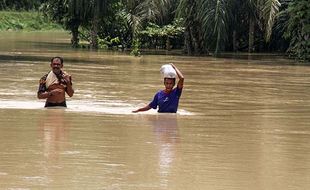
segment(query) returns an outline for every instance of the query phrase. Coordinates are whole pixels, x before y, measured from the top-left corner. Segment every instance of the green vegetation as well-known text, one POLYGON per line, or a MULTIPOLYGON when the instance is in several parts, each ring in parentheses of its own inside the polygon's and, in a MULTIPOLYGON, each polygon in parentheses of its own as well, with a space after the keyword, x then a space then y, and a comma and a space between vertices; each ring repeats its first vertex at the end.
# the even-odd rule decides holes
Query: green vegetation
POLYGON ((184 33, 184 29, 185 29, 182 25, 182 20, 176 20, 171 24, 165 25, 161 27, 153 23, 149 23, 149 25, 143 30, 138 33, 140 39, 143 40, 143 43, 145 47, 159 48, 165 48, 169 51, 173 46, 174 48, 177 44, 181 44, 177 41, 182 41, 182 37, 184 33))
POLYGON ((46 0, 0 0, 0 10, 28 10, 26 11, 38 9, 42 3, 46 2, 46 0))
MULTIPOLYGON (((291 57, 303 60, 309 60, 310 47, 309 43, 310 29, 309 23, 310 7, 309 0, 185 0, 68 0, 14 0, 10 1, 0 0, 0 9, 37 10, 44 13, 44 17, 61 25, 64 29, 69 30, 72 36, 71 41, 73 47, 80 47, 80 39, 87 41, 90 49, 103 48, 128 48, 133 50, 132 54, 139 55, 141 48, 172 49, 183 49, 185 53, 192 55, 212 55, 217 56, 224 52, 287 52, 291 57)), ((15 18, 10 24, 15 29, 23 29, 26 22, 16 24, 19 19, 15 18)), ((2 21, 1 29, 8 29, 8 21, 2 21)), ((45 19, 40 16, 32 19, 34 20, 45 19)))
POLYGON ((27 31, 42 30, 58 30, 62 28, 61 26, 52 22, 46 18, 40 13, 36 12, 24 12, 0 11, 0 31, 11 30, 23 30, 27 31))
POLYGON ((309 1, 305 0, 301 0, 299 1, 294 1, 289 4, 288 8, 285 12, 284 14, 287 14, 288 18, 286 22, 287 25, 286 30, 284 35, 285 37, 286 38, 290 40, 290 45, 288 49, 290 56, 305 60, 310 60, 310 6, 309 1))

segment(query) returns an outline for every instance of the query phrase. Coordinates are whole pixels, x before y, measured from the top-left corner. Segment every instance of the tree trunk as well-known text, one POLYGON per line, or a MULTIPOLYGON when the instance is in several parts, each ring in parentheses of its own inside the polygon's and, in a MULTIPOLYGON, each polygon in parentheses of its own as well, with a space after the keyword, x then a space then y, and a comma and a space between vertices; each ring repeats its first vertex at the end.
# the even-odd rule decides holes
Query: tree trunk
POLYGON ((187 54, 191 55, 192 53, 192 48, 190 36, 190 32, 189 28, 187 28, 184 34, 185 38, 184 37, 185 41, 185 46, 184 46, 185 48, 185 52, 186 50, 187 54))
POLYGON ((73 48, 77 48, 79 46, 79 42, 78 33, 79 23, 77 21, 73 21, 71 27, 71 31, 72 35, 71 40, 71 44, 73 48))
POLYGON ((250 18, 249 23, 249 42, 248 51, 249 53, 254 52, 254 37, 255 27, 255 23, 253 18, 250 18))
POLYGON ((194 32, 195 32, 193 28, 194 27, 190 27, 190 33, 191 41, 193 46, 194 54, 198 54, 199 50, 199 44, 196 37, 194 32))
POLYGON ((220 42, 221 36, 220 32, 217 32, 217 35, 216 48, 214 53, 216 57, 217 56, 219 55, 221 50, 220 45, 221 45, 220 42))
POLYGON ((233 30, 233 51, 236 52, 237 52, 238 49, 237 44, 237 34, 236 30, 233 30))
POLYGON ((204 38, 202 33, 202 29, 199 27, 198 31, 199 41, 200 53, 203 54, 208 54, 208 50, 205 44, 204 38))
POLYGON ((169 36, 167 36, 166 41, 166 50, 170 51, 171 49, 170 40, 169 36))
POLYGON ((98 49, 98 30, 99 20, 97 16, 95 15, 92 22, 92 25, 90 33, 90 48, 93 49, 98 49))

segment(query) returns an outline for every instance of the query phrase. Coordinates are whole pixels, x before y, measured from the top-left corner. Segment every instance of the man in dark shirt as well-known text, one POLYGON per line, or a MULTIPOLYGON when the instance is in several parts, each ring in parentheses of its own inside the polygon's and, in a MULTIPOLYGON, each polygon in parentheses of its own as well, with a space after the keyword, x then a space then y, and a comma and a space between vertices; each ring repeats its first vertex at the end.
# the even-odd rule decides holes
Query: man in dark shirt
POLYGON ((65 94, 66 93, 71 97, 73 96, 74 92, 73 88, 72 87, 72 83, 71 76, 64 71, 62 70, 63 66, 63 59, 60 57, 52 57, 50 65, 52 70, 41 78, 38 91, 37 96, 40 99, 46 99, 46 102, 45 107, 50 107, 59 106, 66 107, 66 103, 65 94))

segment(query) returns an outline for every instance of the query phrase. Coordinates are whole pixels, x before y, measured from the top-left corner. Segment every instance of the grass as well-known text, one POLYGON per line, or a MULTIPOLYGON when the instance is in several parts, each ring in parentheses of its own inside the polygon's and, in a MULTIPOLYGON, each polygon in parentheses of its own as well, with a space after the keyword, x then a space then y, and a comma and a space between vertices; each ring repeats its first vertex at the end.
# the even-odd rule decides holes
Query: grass
POLYGON ((0 31, 21 31, 19 30, 28 31, 49 30, 62 30, 62 27, 59 25, 50 21, 46 18, 39 12, 31 11, 15 12, 17 11, 0 11, 0 31))

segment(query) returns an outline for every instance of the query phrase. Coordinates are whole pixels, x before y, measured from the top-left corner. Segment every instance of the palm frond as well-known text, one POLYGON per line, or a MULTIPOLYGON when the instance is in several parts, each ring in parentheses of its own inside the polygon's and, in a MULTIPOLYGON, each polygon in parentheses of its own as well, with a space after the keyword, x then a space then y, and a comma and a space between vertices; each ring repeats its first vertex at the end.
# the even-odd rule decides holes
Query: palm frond
POLYGON ((216 36, 216 45, 215 54, 218 54, 221 49, 221 48, 227 39, 227 11, 225 5, 225 1, 223 0, 217 0, 216 4, 215 21, 214 32, 216 36))
POLYGON ((266 41, 269 41, 272 33, 272 29, 275 22, 275 19, 278 13, 279 13, 279 9, 281 5, 282 4, 278 1, 280 0, 266 0, 265 3, 263 10, 263 14, 265 19, 266 35, 266 41))
POLYGON ((215 49, 215 54, 219 53, 224 46, 227 39, 228 31, 228 16, 227 3, 223 0, 200 0, 198 6, 202 8, 198 11, 199 19, 200 19, 202 24, 202 28, 205 40, 208 44, 208 46, 215 49))

